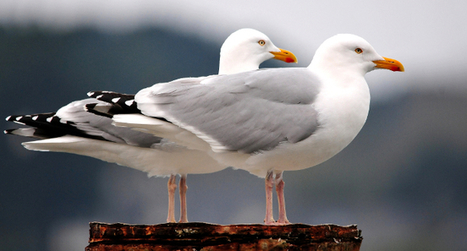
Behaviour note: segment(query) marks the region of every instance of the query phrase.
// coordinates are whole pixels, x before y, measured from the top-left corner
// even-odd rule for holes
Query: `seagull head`
[[[381,56],[376,51],[366,40],[358,36],[350,34],[339,34],[325,40],[317,50],[310,66],[312,68],[325,69],[336,73],[338,72],[346,74],[358,74],[365,75],[366,73],[375,69],[386,69],[394,71],[404,71],[404,67],[399,61]]]
[[[220,57],[219,74],[230,74],[254,70],[258,69],[261,63],[269,59],[277,59],[288,63],[297,62],[297,58],[292,52],[276,47],[270,39],[265,34],[254,29],[246,28],[235,31],[229,36],[222,45],[220,53]]]

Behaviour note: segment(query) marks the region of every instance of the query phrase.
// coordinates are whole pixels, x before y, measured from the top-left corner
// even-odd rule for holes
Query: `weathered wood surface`
[[[330,224],[313,226],[302,224],[292,224],[281,226],[271,226],[259,224],[221,225],[202,223],[172,223],[152,225],[132,225],[119,223],[111,224],[92,222],[90,226],[90,239],[85,251],[131,251],[142,250],[146,251],[161,250],[208,250],[212,251],[219,250],[298,250],[341,251],[358,251],[362,241],[361,231],[357,229],[356,225],[346,226],[339,226]]]

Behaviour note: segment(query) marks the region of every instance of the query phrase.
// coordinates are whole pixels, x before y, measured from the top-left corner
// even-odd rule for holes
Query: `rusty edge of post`
[[[301,248],[305,247],[309,250],[359,250],[362,239],[361,232],[356,225],[342,226],[331,224],[316,225],[292,224],[276,226],[257,224],[222,225],[196,222],[188,223],[170,223],[151,225],[135,225],[120,223],[109,224],[91,221],[89,246],[85,249],[89,251],[100,250],[114,250],[101,247],[111,245],[117,245],[123,247],[116,250],[126,250],[123,246],[127,245],[134,247],[136,245],[148,247],[159,247],[158,250],[164,250],[163,247],[167,247],[167,251],[174,247],[181,248],[194,248],[211,247],[210,250],[218,250],[214,247],[222,247],[236,245],[260,245],[269,247],[272,242],[274,247],[281,246],[291,248]],[[314,249],[310,247],[323,247],[326,249]]]

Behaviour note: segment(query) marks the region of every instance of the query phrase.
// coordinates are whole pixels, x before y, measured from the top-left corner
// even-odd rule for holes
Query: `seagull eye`
[[[360,48],[356,48],[355,51],[358,55],[359,54],[363,53],[363,50]]]
[[[259,40],[258,43],[260,46],[263,46],[267,43],[263,40]]]

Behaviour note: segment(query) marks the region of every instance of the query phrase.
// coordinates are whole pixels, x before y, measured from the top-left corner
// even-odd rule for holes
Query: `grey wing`
[[[318,126],[317,113],[312,104],[319,90],[320,85],[318,80],[306,69],[294,68],[285,68],[255,71],[231,75],[220,76],[202,80],[197,83],[177,84],[169,83],[151,90],[150,88],[135,96],[139,107],[145,114],[157,117],[162,117],[175,124],[194,133],[199,137],[209,143],[214,151],[237,151],[249,153],[272,149],[283,142],[298,142],[312,135]],[[140,100],[145,102],[140,107]],[[138,101],[138,95],[143,96]]]
[[[135,131],[130,128],[117,127],[112,124],[113,122],[111,118],[106,117],[87,112],[84,109],[85,105],[93,103],[97,103],[108,104],[91,98],[72,102],[66,106],[63,107],[57,111],[56,116],[62,120],[73,124],[74,126],[85,134],[93,136],[97,136],[111,142],[122,143],[143,147],[151,147],[153,144],[161,143],[161,138],[146,133]]]

